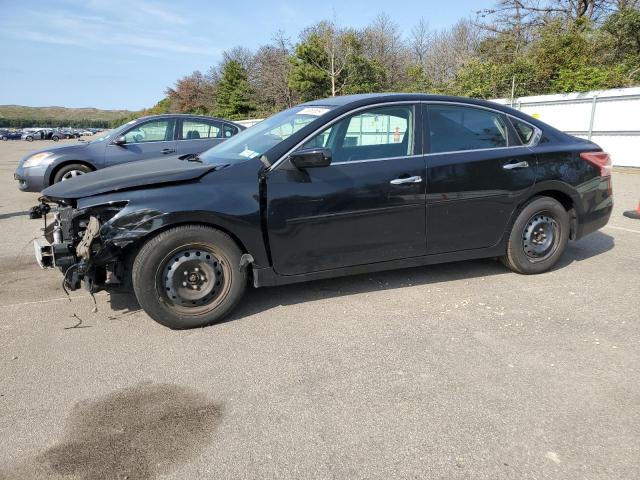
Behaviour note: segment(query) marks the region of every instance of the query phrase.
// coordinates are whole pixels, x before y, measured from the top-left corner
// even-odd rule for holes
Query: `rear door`
[[[426,250],[425,221],[425,165],[421,150],[421,135],[416,136],[416,121],[421,111],[415,104],[395,104],[360,111],[338,121],[318,134],[301,147],[324,147],[332,150],[332,164],[326,167],[297,170],[288,160],[267,175],[267,207],[269,240],[275,269],[280,275],[291,275],[425,255]]]
[[[225,139],[224,132],[223,123],[218,121],[194,118],[184,118],[179,120],[177,147],[178,155],[200,153],[220,143]]]
[[[495,246],[507,229],[509,220],[517,205],[526,198],[535,181],[536,161],[535,155],[523,142],[505,114],[490,109],[469,105],[448,103],[429,103],[426,108],[425,120],[426,142],[430,153],[426,154],[427,174],[427,251],[431,254]]]
[[[161,118],[144,122],[134,126],[124,133],[126,143],[122,145],[118,145],[111,143],[107,146],[105,157],[105,166],[110,166],[128,162],[164,156],[165,155],[175,155],[176,151],[176,142],[174,138],[175,132],[175,118]]]

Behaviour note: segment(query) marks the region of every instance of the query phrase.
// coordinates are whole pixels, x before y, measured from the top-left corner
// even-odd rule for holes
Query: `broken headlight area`
[[[141,209],[124,214],[119,216],[109,223],[108,227],[103,229],[101,233],[102,239],[106,242],[120,248],[124,248],[134,242],[138,240],[152,231],[164,226],[166,219],[165,217],[166,213],[150,209]]]
[[[41,267],[59,267],[64,273],[64,284],[67,289],[76,290],[83,280],[90,291],[111,281],[118,282],[116,271],[117,267],[115,260],[116,252],[104,242],[101,236],[101,230],[126,206],[127,202],[118,202],[79,209],[62,205],[58,207],[34,207],[35,213],[42,213],[45,220],[44,232],[45,242],[35,242],[36,257]],[[47,223],[47,213],[52,215],[51,221]],[[44,200],[42,205],[47,205]]]

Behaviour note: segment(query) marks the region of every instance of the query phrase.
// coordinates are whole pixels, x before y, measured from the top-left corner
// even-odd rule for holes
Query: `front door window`
[[[150,142],[173,141],[173,121],[166,119],[162,120],[156,120],[140,124],[136,126],[125,134],[126,144],[146,143]]]

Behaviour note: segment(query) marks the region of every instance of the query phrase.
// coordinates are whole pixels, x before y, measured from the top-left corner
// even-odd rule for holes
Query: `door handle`
[[[161,152],[162,154],[166,154],[175,153],[176,151],[175,149],[165,148],[166,149],[162,149]]]
[[[526,161],[520,161],[522,162],[512,163],[508,163],[503,165],[503,169],[508,170],[518,169],[523,168],[528,168],[530,164]]]
[[[421,183],[422,181],[422,177],[420,176],[410,176],[412,177],[401,178],[397,178],[390,181],[390,184],[395,185],[407,184],[412,183]]]

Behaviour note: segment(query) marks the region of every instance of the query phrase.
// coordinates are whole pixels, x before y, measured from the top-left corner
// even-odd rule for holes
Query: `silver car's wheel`
[[[77,163],[71,163],[63,166],[56,171],[51,181],[52,184],[57,183],[61,181],[67,180],[92,171],[92,169],[86,165]]]
[[[86,172],[79,170],[71,170],[67,172],[62,176],[61,181],[64,181],[77,176],[82,175]]]

